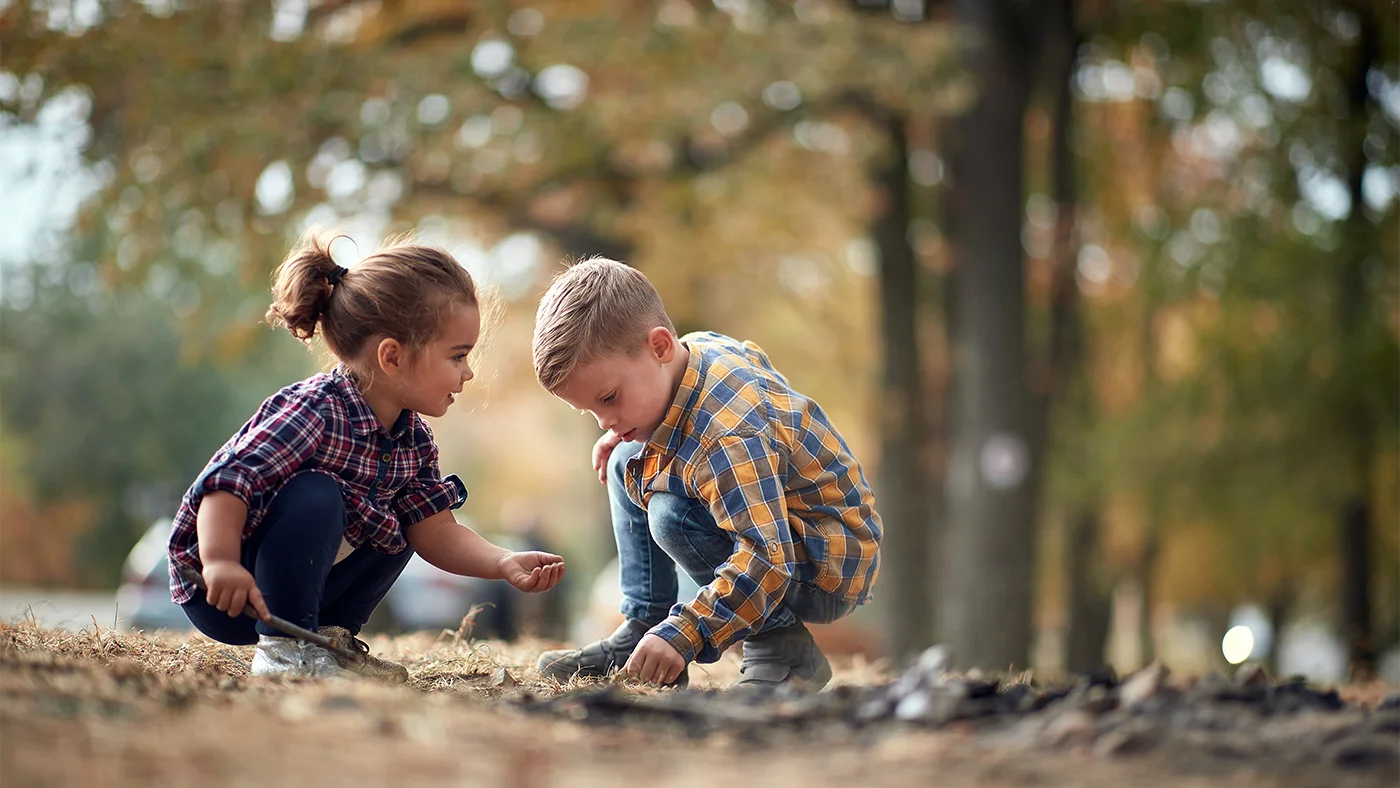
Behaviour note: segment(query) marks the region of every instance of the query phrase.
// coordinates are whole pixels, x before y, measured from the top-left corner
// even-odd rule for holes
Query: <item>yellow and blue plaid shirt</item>
[[[654,491],[668,492],[704,502],[720,528],[736,535],[736,550],[694,601],[676,605],[666,621],[651,631],[669,641],[688,661],[713,662],[729,647],[757,630],[782,600],[791,581],[806,582],[857,605],[869,601],[878,572],[882,527],[872,492],[848,446],[817,403],[793,390],[757,345],[706,331],[681,338],[690,351],[688,366],[663,423],[628,467],[626,483],[629,496],[644,509]]]

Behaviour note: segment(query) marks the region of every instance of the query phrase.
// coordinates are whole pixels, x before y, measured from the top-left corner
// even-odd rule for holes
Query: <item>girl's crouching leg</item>
[[[258,637],[255,627],[255,619],[244,616],[231,617],[226,613],[208,604],[202,591],[197,591],[195,597],[181,606],[187,617],[197,630],[213,640],[230,645],[251,645],[257,643]]]

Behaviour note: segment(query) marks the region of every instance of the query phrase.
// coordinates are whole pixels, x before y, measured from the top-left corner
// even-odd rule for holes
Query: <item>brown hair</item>
[[[421,349],[435,338],[449,309],[459,305],[478,305],[477,289],[471,276],[451,254],[438,247],[413,242],[408,236],[387,239],[384,246],[348,270],[337,265],[330,253],[330,244],[339,236],[313,232],[306,234],[274,272],[273,301],[265,316],[270,325],[284,327],[294,336],[308,345],[319,330],[330,352],[347,367],[372,337],[394,338],[413,352]]]
[[[632,355],[641,347],[648,332],[659,326],[674,332],[674,327],[655,288],[642,273],[622,263],[603,258],[591,258],[571,266],[556,276],[539,304],[533,339],[533,357],[536,375],[542,386],[550,392],[557,391],[577,365],[591,362],[608,353],[622,351]]]

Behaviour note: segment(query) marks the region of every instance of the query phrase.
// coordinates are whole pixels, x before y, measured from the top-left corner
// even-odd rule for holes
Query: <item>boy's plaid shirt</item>
[[[653,491],[668,492],[705,502],[720,528],[736,535],[736,551],[694,601],[676,605],[666,621],[651,631],[671,643],[688,661],[714,662],[725,649],[758,629],[782,599],[790,581],[806,582],[859,605],[869,601],[878,572],[882,527],[872,493],[855,458],[817,403],[794,391],[757,345],[704,331],[682,338],[690,352],[688,365],[667,416],[640,453],[628,463],[627,486],[629,496],[644,509]]]
[[[272,499],[291,476],[315,471],[333,476],[342,486],[348,515],[344,538],[353,548],[368,543],[383,553],[397,554],[408,546],[402,529],[437,513],[461,505],[467,493],[457,476],[440,477],[438,451],[430,428],[416,412],[404,410],[392,430],[386,431],[353,381],[339,369],[289,385],[265,401],[249,421],[217,452],[184,497],[175,518],[169,544],[171,591],[175,603],[188,602],[196,589],[178,574],[180,564],[201,571],[195,521],[201,500],[209,491],[228,490],[249,507],[242,538],[247,539],[260,524]]]

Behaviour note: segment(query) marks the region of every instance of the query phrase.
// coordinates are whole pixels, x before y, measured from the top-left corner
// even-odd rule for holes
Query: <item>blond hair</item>
[[[595,257],[576,263],[556,276],[539,303],[533,339],[533,358],[537,379],[546,390],[556,392],[576,367],[613,352],[636,353],[642,346],[648,333],[657,326],[676,331],[657,292],[644,274],[629,266],[609,259]]]

